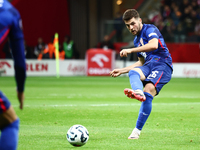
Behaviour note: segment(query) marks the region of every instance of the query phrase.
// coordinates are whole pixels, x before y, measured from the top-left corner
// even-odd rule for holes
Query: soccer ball
[[[66,137],[69,143],[74,146],[79,147],[85,145],[89,138],[89,133],[88,131],[84,126],[80,125],[73,125],[68,131]]]

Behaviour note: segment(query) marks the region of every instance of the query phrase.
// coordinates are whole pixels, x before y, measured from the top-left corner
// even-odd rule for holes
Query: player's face
[[[130,32],[134,35],[138,35],[142,28],[142,22],[141,18],[136,19],[134,18],[131,19],[127,21],[125,21],[126,26]]]

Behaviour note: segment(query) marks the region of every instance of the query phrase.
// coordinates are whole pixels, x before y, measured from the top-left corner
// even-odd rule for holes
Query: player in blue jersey
[[[141,131],[145,123],[151,112],[152,106],[152,101],[155,96],[158,95],[163,86],[168,83],[171,79],[172,71],[173,71],[172,60],[171,56],[165,43],[163,37],[159,31],[154,25],[148,24],[143,24],[141,19],[138,13],[135,9],[129,9],[123,13],[123,18],[124,22],[128,30],[135,36],[134,41],[134,48],[125,49],[121,50],[120,55],[122,57],[127,57],[128,54],[133,53],[137,53],[138,57],[138,61],[132,65],[124,68],[119,69],[115,69],[109,73],[113,78],[125,73],[128,73],[131,87],[133,89],[124,89],[125,95],[130,98],[136,99],[142,102],[141,105],[136,125],[128,139],[138,139]]]
[[[21,22],[21,18],[19,12],[6,0],[0,0],[0,44],[3,44],[3,42],[8,36],[10,43],[10,45],[14,62],[15,72],[15,76],[17,87],[17,95],[20,105],[20,109],[23,109],[24,93],[24,87],[26,75],[25,57],[24,52],[24,38],[22,30]],[[1,132],[0,143],[0,150],[15,150],[17,149],[18,139],[19,123],[19,119],[9,101],[2,91],[0,91],[0,128]]]

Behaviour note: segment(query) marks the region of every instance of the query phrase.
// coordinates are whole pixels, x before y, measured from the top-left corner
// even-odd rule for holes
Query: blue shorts
[[[1,114],[7,110],[10,106],[11,105],[9,101],[5,95],[0,91],[0,114]]]
[[[157,93],[157,95],[158,95],[163,86],[168,83],[171,79],[172,73],[172,68],[170,66],[163,62],[151,62],[147,64],[144,64],[143,66],[139,67],[136,68],[140,68],[144,74],[146,78],[143,82],[144,87],[147,83],[153,83],[156,89]]]

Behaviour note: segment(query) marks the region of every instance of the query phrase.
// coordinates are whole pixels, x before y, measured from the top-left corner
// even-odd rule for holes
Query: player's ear
[[[142,19],[140,18],[139,17],[139,22],[142,23]]]

